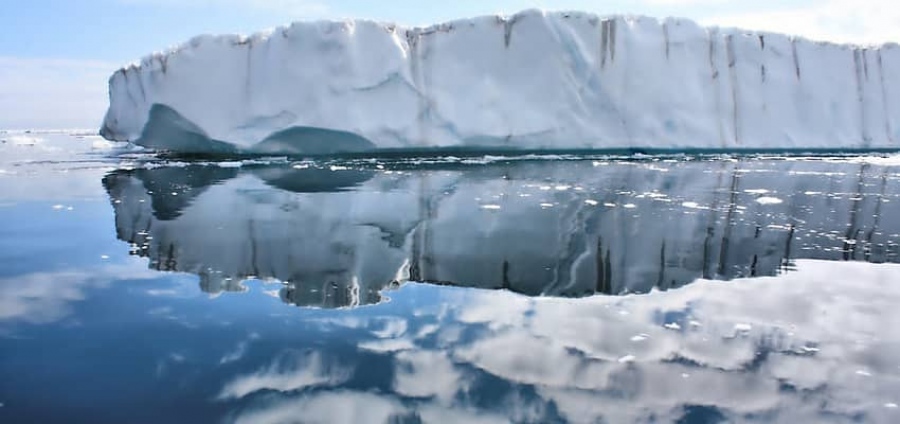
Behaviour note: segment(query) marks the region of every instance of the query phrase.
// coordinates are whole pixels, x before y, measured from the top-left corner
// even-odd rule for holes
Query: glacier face
[[[110,105],[101,132],[104,137],[179,152],[335,153],[395,149],[413,150],[439,148],[488,150],[647,149],[687,150],[854,149],[896,148],[900,139],[900,46],[891,44],[876,48],[821,43],[775,34],[702,27],[688,20],[635,17],[602,17],[581,13],[526,11],[510,17],[493,16],[456,21],[425,28],[409,28],[367,21],[297,23],[256,36],[200,36],[169,52],[155,54],[115,73],[110,80]]]

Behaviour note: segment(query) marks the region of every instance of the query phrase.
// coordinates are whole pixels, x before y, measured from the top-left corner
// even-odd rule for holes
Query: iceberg
[[[622,16],[602,17],[585,13],[529,10],[510,16],[486,16],[418,28],[361,20],[300,22],[255,35],[199,36],[169,51],[153,54],[112,74],[109,83],[110,105],[100,132],[104,137],[177,153],[279,153],[308,155],[397,151],[580,151],[584,150],[673,151],[894,150],[900,140],[900,45],[869,47],[819,42],[778,34],[700,26],[688,20]]]

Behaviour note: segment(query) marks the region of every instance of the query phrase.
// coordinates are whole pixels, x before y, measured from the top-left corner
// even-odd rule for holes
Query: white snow
[[[527,149],[846,149],[895,148],[900,132],[900,46],[864,47],[815,42],[783,35],[704,27],[687,20],[530,11],[507,17],[491,16],[455,21],[424,28],[409,28],[363,20],[304,22],[250,36],[200,36],[171,51],[154,54],[115,73],[110,80],[110,106],[101,132],[109,139],[135,141],[148,146],[182,151],[209,148],[150,131],[142,138],[153,105],[164,105],[184,119],[157,123],[246,149],[270,151],[309,151],[312,147],[281,144],[260,147],[256,144],[279,131],[296,127],[340,131],[363,137],[370,145],[354,139],[354,150],[446,147],[488,149],[506,148]]]

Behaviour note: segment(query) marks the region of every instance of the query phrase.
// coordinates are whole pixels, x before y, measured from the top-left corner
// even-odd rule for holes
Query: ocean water
[[[60,133],[0,133],[0,408],[0,422],[81,423],[233,422],[266,423],[571,422],[575,423],[900,422],[900,158],[887,155],[821,156],[561,156],[384,158],[305,161],[285,158],[221,161],[163,159],[128,146],[108,143],[90,134]]]

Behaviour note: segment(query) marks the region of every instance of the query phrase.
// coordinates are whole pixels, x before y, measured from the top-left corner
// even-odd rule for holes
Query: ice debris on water
[[[667,323],[663,326],[667,329],[674,330],[680,330],[681,328],[681,326],[677,323],[673,322],[671,323]]]
[[[621,363],[630,363],[635,361],[636,357],[633,355],[626,355],[618,359],[618,362]]]
[[[629,339],[633,342],[640,342],[649,339],[649,335],[643,333],[634,336]]]
[[[774,205],[783,203],[783,200],[775,197],[765,196],[757,199],[756,202],[762,205]]]
[[[735,324],[734,329],[736,332],[747,333],[745,332],[750,332],[752,330],[752,326],[750,324],[742,323],[737,323],[739,324]]]

